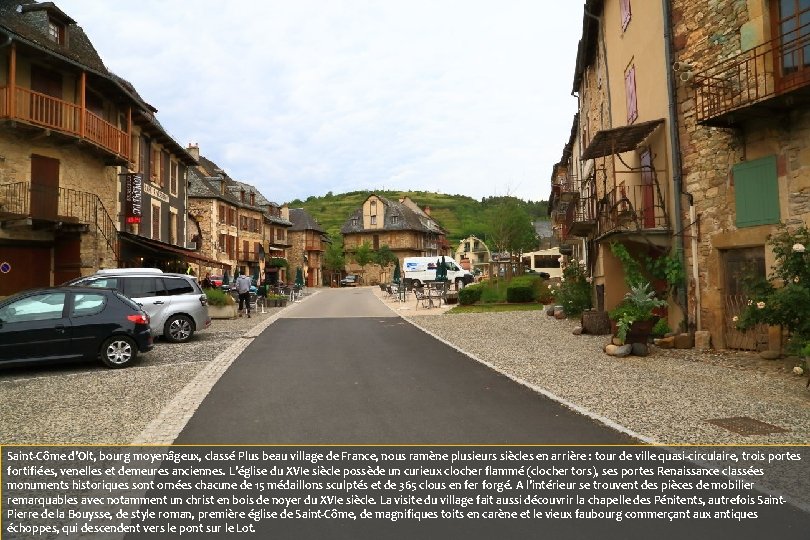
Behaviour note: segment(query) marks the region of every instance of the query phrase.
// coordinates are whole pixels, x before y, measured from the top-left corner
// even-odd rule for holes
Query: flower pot
[[[626,344],[641,343],[647,343],[651,337],[652,331],[656,321],[652,320],[645,321],[637,321],[631,324],[626,337],[625,342]]]
[[[218,306],[208,305],[208,312],[211,319],[231,319],[236,318],[237,314],[237,305],[232,305]]]

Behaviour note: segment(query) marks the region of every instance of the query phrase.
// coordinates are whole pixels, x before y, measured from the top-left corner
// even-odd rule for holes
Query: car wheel
[[[174,315],[168,319],[164,326],[164,336],[168,341],[176,343],[188,341],[194,333],[194,323],[187,315]]]
[[[422,287],[422,284],[420,280],[418,279],[414,279],[412,282],[412,286],[415,287],[419,288]]]
[[[105,366],[112,368],[122,368],[127,366],[134,362],[137,357],[138,350],[136,344],[131,338],[122,335],[108,338],[102,345],[100,349],[100,357]]]

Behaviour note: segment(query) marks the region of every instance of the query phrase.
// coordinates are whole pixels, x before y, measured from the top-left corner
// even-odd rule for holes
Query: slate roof
[[[201,155],[197,166],[189,168],[188,179],[189,183],[188,194],[189,198],[212,198],[220,200],[228,204],[261,212],[268,221],[285,226],[292,226],[291,222],[281,217],[272,215],[266,211],[269,204],[278,208],[279,205],[266,199],[256,187],[249,184],[231,179],[216,163]],[[241,200],[241,192],[243,188],[246,193],[255,192],[255,206]],[[225,178],[226,188],[224,195],[221,191],[221,178]]]
[[[289,231],[300,231],[313,230],[322,233],[326,233],[316,219],[303,208],[289,208],[290,220],[293,224]]]
[[[385,206],[383,228],[374,230],[394,231],[399,230],[411,230],[436,234],[445,234],[444,229],[432,218],[419,209],[418,211],[399,201],[394,201],[378,195],[371,195],[369,197],[376,196]],[[341,234],[367,232],[363,227],[362,212],[362,206],[353,212],[341,228]],[[391,219],[395,216],[399,218],[396,223]],[[352,224],[356,218],[357,225]]]

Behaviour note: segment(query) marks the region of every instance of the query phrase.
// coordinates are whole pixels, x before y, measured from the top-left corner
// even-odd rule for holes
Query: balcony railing
[[[82,126],[82,108],[75,104],[21,87],[13,87],[14,106],[11,108],[11,87],[3,86],[0,89],[0,118],[8,118],[28,123],[86,139],[107,151],[128,160],[131,158],[131,138],[128,134],[88,110],[84,110],[84,126]]]
[[[259,258],[258,253],[254,251],[248,251],[240,250],[237,254],[237,260],[241,261],[252,262],[258,262]]]
[[[608,192],[606,196],[597,203],[599,234],[604,235],[612,232],[623,231],[638,231],[669,230],[669,224],[668,217],[659,193],[654,183],[647,185],[619,186]]]
[[[27,218],[42,221],[73,223],[91,226],[100,233],[117,257],[118,253],[117,230],[113,221],[97,194],[60,187],[49,188],[25,182],[0,185],[0,220],[20,219]]]
[[[779,36],[723,62],[693,75],[696,88],[696,116],[698,122],[706,125],[725,126],[731,125],[739,114],[759,103],[767,101],[770,107],[772,99],[810,86],[810,23],[790,33],[796,38],[789,39],[785,36]],[[692,75],[683,71],[682,78],[687,79]],[[795,105],[789,101],[783,107]]]

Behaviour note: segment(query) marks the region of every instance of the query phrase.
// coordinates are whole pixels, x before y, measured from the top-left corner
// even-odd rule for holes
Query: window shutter
[[[631,7],[630,0],[621,0],[620,3],[621,14],[622,26],[622,30],[625,31],[630,22],[631,18]]]
[[[779,192],[776,161],[776,155],[737,164],[733,168],[736,209],[736,226],[741,227],[746,227],[769,224],[774,224],[780,222]]]
[[[152,238],[156,240],[161,240],[160,227],[160,207],[154,206],[152,208]]]
[[[625,76],[627,111],[627,121],[628,125],[633,123],[638,118],[637,101],[635,78],[635,66],[633,65],[626,71]]]

